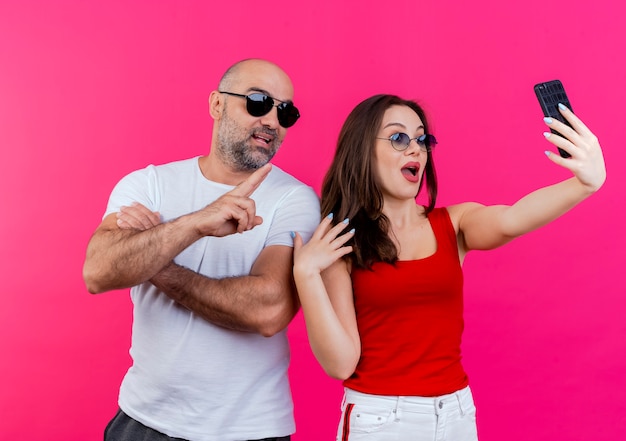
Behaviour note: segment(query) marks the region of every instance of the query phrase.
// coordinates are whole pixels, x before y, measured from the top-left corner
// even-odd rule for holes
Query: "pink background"
[[[626,306],[623,269],[625,185],[624,104],[626,100],[624,4],[618,0],[505,2],[485,0],[458,2],[448,0],[272,2],[246,1],[49,1],[1,1],[0,6],[0,287],[0,435],[1,439],[84,441],[101,439],[103,427],[115,411],[119,383],[129,364],[131,305],[126,291],[90,296],[82,283],[81,272],[86,243],[99,222],[112,186],[127,172],[145,165],[206,154],[212,122],[207,113],[207,98],[223,71],[234,61],[251,56],[268,58],[280,64],[292,77],[303,119],[291,130],[275,162],[318,190],[341,124],[353,105],[372,94],[386,92],[417,99],[425,105],[440,143],[435,156],[441,185],[439,206],[471,199],[485,203],[510,203],[535,188],[561,180],[568,174],[544,158],[543,122],[532,88],[536,82],[559,78],[565,84],[575,111],[595,130],[604,148],[609,177],[602,191],[560,220],[497,251],[471,254],[466,261],[466,329],[463,358],[476,396],[481,440],[618,440],[626,429]],[[289,327],[293,350],[292,374],[298,431],[294,441],[334,439],[342,385],[324,375],[310,353],[301,317]]]

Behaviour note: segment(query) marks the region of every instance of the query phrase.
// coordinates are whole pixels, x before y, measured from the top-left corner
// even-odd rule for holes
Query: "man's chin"
[[[266,164],[273,158],[264,156],[261,158],[249,158],[238,165],[241,171],[252,171],[256,170],[260,168]]]
[[[259,168],[271,161],[275,154],[275,151],[273,154],[270,150],[258,149],[249,155],[246,162],[251,165],[254,164],[255,169]]]

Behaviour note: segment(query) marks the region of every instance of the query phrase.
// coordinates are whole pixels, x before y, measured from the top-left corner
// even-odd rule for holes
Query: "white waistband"
[[[436,414],[456,408],[460,410],[462,414],[474,406],[473,399],[469,386],[453,393],[435,397],[405,396],[395,396],[377,395],[362,393],[345,387],[344,399],[342,405],[342,411],[349,404],[362,405],[387,408],[391,408],[395,411],[400,410],[407,412],[429,413]]]

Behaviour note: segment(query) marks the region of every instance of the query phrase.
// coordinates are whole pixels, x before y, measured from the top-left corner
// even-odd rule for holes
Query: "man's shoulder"
[[[312,188],[289,173],[286,172],[279,167],[273,164],[271,171],[269,175],[269,183],[276,186],[297,187],[308,188]]]
[[[184,170],[193,168],[194,164],[197,164],[198,157],[193,157],[195,158],[191,158],[162,163],[150,163],[142,168],[136,169],[128,173],[128,176],[137,175],[145,175],[175,172],[183,171]]]
[[[158,170],[176,170],[189,168],[196,167],[198,163],[198,157],[191,157],[193,158],[182,159],[168,162],[156,165],[151,165],[147,167],[153,167]]]
[[[279,205],[287,205],[295,207],[307,207],[306,210],[311,209],[319,211],[319,197],[311,186],[304,183],[292,175],[286,172],[279,167],[273,166],[271,172],[261,185],[257,191],[259,197],[269,203],[273,201]]]

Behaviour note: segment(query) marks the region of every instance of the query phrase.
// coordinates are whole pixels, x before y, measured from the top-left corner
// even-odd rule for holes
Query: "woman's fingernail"
[[[293,240],[296,236],[295,232],[293,231],[292,232],[291,230],[290,235]]]
[[[544,117],[544,122],[547,124],[551,124],[553,121],[553,119],[549,117]]]
[[[549,138],[551,136],[551,132],[543,132],[543,134],[545,138]]]
[[[345,224],[348,224],[349,222],[349,218],[345,218],[342,222]]]
[[[559,102],[558,106],[560,110],[565,110],[567,108],[564,104],[560,103]]]
[[[544,151],[545,155],[549,157],[551,153],[550,151]]]
[[[354,234],[355,233],[355,229],[354,228],[350,230],[349,233]]]
[[[334,215],[333,214],[332,212],[328,214],[327,217],[328,219],[332,220]]]

